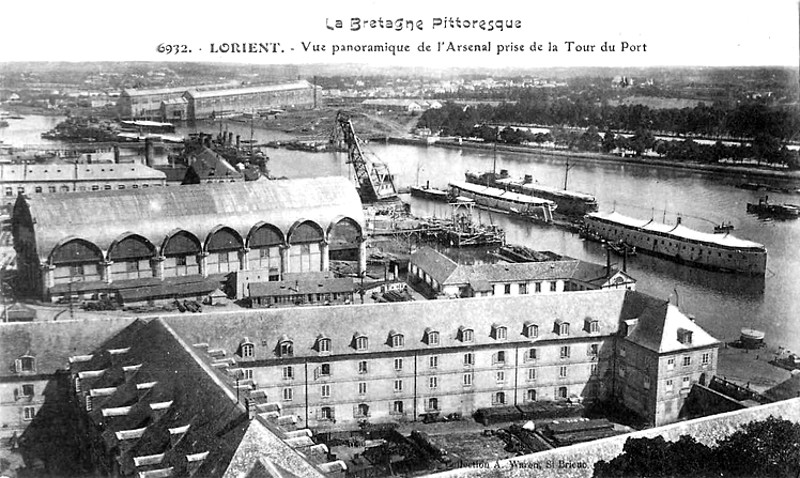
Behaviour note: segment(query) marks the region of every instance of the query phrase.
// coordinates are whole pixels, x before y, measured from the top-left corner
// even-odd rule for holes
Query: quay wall
[[[526,478],[532,476],[550,478],[571,477],[592,477],[595,463],[601,460],[609,461],[622,453],[623,447],[628,438],[650,438],[661,436],[668,441],[677,441],[681,435],[691,435],[700,443],[712,446],[720,439],[730,435],[749,422],[763,420],[771,416],[800,423],[800,398],[789,400],[681,422],[665,426],[550,450],[510,459],[480,463],[463,463],[464,467],[428,476],[439,478]]]

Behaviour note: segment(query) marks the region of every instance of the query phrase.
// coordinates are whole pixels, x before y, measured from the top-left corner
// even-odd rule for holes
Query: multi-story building
[[[309,108],[315,105],[317,87],[304,80],[290,83],[215,90],[188,90],[183,96],[187,101],[187,118],[194,120],[232,115],[245,112],[250,113],[264,111],[277,108]]]
[[[0,164],[0,182],[2,186],[3,201],[2,207],[11,208],[20,194],[31,197],[43,194],[149,188],[166,185],[166,174],[139,163],[117,163],[65,164]]]
[[[413,283],[422,283],[435,294],[451,297],[467,297],[497,295],[518,295],[616,288],[635,290],[635,280],[625,272],[601,265],[573,259],[553,261],[462,265],[429,247],[425,246],[411,254],[409,266],[409,281]]]
[[[679,409],[664,406],[670,399],[662,386],[670,370],[648,367],[649,389],[630,364],[635,348],[649,349],[652,344],[682,357],[690,352],[700,363],[708,353],[708,372],[715,370],[717,343],[671,304],[630,290],[614,289],[559,294],[537,294],[452,301],[437,301],[293,309],[291,313],[275,310],[166,319],[168,324],[189,343],[205,343],[228,361],[228,373],[246,378],[249,387],[281,404],[284,411],[299,416],[306,426],[323,429],[334,424],[367,420],[412,420],[427,412],[472,414],[478,408],[546,400],[619,400],[629,405],[631,390],[653,390],[652,406],[633,408],[652,424],[677,420]],[[677,328],[694,332],[696,344],[679,349],[674,347],[677,340],[671,336]],[[642,333],[620,335],[635,320]],[[689,385],[702,379],[699,372],[689,376]],[[645,335],[645,330],[662,330],[662,335]]]
[[[346,178],[329,177],[310,179],[203,184],[169,188],[129,189],[18,198],[12,219],[12,231],[17,258],[19,291],[50,300],[69,295],[86,297],[165,282],[176,281],[186,285],[191,278],[199,279],[252,268],[276,270],[278,277],[287,272],[325,271],[329,269],[329,244],[348,247],[357,253],[362,271],[366,263],[366,250],[362,233],[364,221],[360,200],[353,185]]]

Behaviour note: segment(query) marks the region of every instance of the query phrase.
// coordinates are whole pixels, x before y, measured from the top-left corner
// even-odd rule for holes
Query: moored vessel
[[[737,238],[730,234],[716,234],[697,231],[681,225],[680,217],[675,225],[656,222],[652,219],[645,220],[628,217],[616,212],[609,213],[590,213],[584,219],[584,237],[611,242],[623,241],[638,251],[696,267],[729,272],[735,272],[762,277],[766,273],[767,251],[764,245],[754,242]]]
[[[463,182],[450,182],[449,185],[451,197],[463,197],[473,200],[479,208],[500,212],[524,219],[550,223],[553,219],[553,212],[557,206],[553,201],[513,192],[497,188],[484,186]]]
[[[747,203],[747,213],[756,214],[760,216],[784,219],[795,219],[800,217],[800,206],[798,205],[785,203],[773,203],[769,201],[769,197],[765,196],[764,198],[760,198],[758,203]]]

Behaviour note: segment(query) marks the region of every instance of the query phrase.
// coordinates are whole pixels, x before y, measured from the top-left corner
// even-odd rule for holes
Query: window
[[[440,343],[440,339],[439,332],[434,331],[430,331],[427,335],[427,341],[428,345],[437,345]]]
[[[472,380],[473,378],[471,373],[467,373],[463,375],[463,386],[471,386],[472,384]]]
[[[112,186],[108,184],[106,184],[103,189],[106,190],[111,190],[112,188]]]
[[[94,398],[90,395],[88,393],[85,397],[85,405],[86,411],[92,411],[93,407],[92,398]]]
[[[536,379],[536,369],[532,368],[530,368],[529,370],[528,368],[527,379],[529,381],[535,381]]]
[[[35,393],[34,392],[34,385],[32,384],[25,384],[23,385],[22,386],[22,396],[25,397],[33,397]]]
[[[252,369],[246,368],[248,369],[243,369],[243,379],[248,380],[252,380],[253,378],[253,369]]]
[[[559,369],[559,378],[566,378],[568,375],[568,368],[565,366],[561,366]]]
[[[291,341],[282,341],[280,344],[280,356],[283,357],[289,357],[293,356],[293,342]]]
[[[560,351],[560,358],[564,359],[565,358],[569,358],[570,356],[570,346],[561,346]]]
[[[125,261],[126,271],[128,273],[135,273],[139,272],[139,262],[137,261],[127,261],[126,263]]]
[[[392,336],[392,346],[395,347],[402,347],[404,344],[404,336],[401,334],[396,334]]]
[[[364,374],[368,373],[368,362],[366,361],[359,361],[358,364],[358,373],[360,374]]]
[[[319,339],[318,340],[318,351],[321,352],[330,352],[331,340],[327,338],[321,338]]]
[[[60,192],[69,192],[70,190],[69,186],[65,185],[64,185],[60,187]]]
[[[598,365],[596,364],[591,364],[590,369],[590,374],[593,375],[597,375],[598,373]]]
[[[472,353],[468,353],[464,354],[464,365],[467,366],[473,366],[474,364],[474,354]]]
[[[84,274],[84,265],[80,264],[76,264],[78,265],[71,265],[70,268],[70,276],[83,276]]]
[[[434,376],[430,377],[429,378],[429,388],[434,389],[436,389],[438,386],[438,377]]]
[[[185,256],[176,256],[175,258],[175,262],[176,266],[186,266],[187,264],[187,257]]]
[[[403,389],[403,380],[399,380],[399,379],[394,381],[394,391],[397,392],[401,392]]]
[[[361,351],[367,350],[368,348],[368,338],[364,336],[361,336],[356,338],[356,350]]]
[[[429,359],[429,367],[432,368],[437,368],[438,366],[439,361],[438,360],[439,357],[437,356],[430,356]]]
[[[36,412],[35,407],[24,407],[23,410],[23,418],[26,422],[27,421],[33,420]]]
[[[536,390],[534,389],[528,389],[526,393],[526,400],[529,401],[536,401]]]
[[[505,351],[499,351],[495,354],[493,363],[496,364],[504,364],[505,362]]]
[[[569,335],[569,323],[567,322],[557,322],[557,328],[558,334],[562,336],[566,336]]]
[[[599,321],[595,320],[590,320],[592,321],[588,321],[587,326],[588,332],[593,333],[598,333],[599,331]]]
[[[504,392],[498,392],[493,395],[493,402],[492,400],[493,405],[500,405],[505,404],[505,400],[506,400]]]
[[[682,362],[684,367],[692,365],[691,364],[691,356],[684,356]]]
[[[527,284],[525,283],[519,283],[518,286],[519,294],[523,295],[528,293]]]
[[[538,326],[535,324],[528,324],[525,328],[525,334],[527,338],[534,338],[538,337]]]
[[[710,362],[710,354],[708,353],[703,353],[701,358],[701,362],[704,366],[709,364]]]
[[[550,282],[550,291],[552,292],[556,292],[557,290],[557,284],[554,280],[553,282]]]
[[[498,340],[505,340],[507,337],[507,328],[504,326],[493,326],[493,334],[495,339]]]
[[[394,361],[394,370],[399,371],[401,371],[403,368],[403,359],[401,358],[395,358]]]
[[[689,388],[691,384],[691,379],[689,376],[685,376],[682,380],[682,388]]]
[[[357,417],[369,417],[370,415],[369,410],[369,406],[368,404],[364,404],[362,403],[357,406],[355,410],[354,415]]]
[[[331,374],[331,368],[330,364],[326,363],[320,365],[320,375],[323,376],[330,376]]]
[[[511,284],[504,284],[504,294],[509,295],[511,292]]]
[[[675,359],[673,358],[671,358],[667,360],[667,369],[670,370],[674,369],[675,365]]]
[[[43,190],[41,186],[36,186],[35,189],[35,193],[42,193]]]
[[[541,282],[536,282],[534,285],[535,288],[534,289],[536,293],[542,292],[541,291]]]
[[[590,344],[587,350],[587,355],[595,357],[598,355],[599,348],[599,344]]]
[[[218,263],[223,264],[227,264],[229,261],[229,254],[226,250],[225,252],[221,252],[217,253],[218,261]]]
[[[56,186],[49,186],[48,188],[48,192],[51,193],[55,193],[57,190]],[[93,190],[99,190],[99,186],[98,189],[94,189],[94,188],[98,186],[94,186],[93,189]]]
[[[99,185],[92,185],[92,191],[98,191],[99,189]],[[53,187],[50,188],[54,190],[49,191],[51,192],[55,192]]]
[[[643,378],[643,387],[645,390],[649,390],[651,385],[650,377],[645,375]]]
[[[672,393],[673,391],[673,380],[670,379],[665,382],[665,389],[666,393]]]
[[[14,196],[14,192],[12,187],[6,187],[5,190],[5,196],[8,197],[12,197]]]
[[[284,388],[282,392],[283,400],[286,401],[292,401],[293,399],[293,389],[291,388]]]
[[[427,405],[426,410],[431,411],[435,411],[439,410],[438,403],[438,399],[436,398],[430,398],[429,400],[428,398],[426,405]]]
[[[358,385],[358,391],[359,395],[365,395],[367,392],[367,383],[365,382],[359,382]]]
[[[566,399],[568,395],[568,391],[567,387],[564,386],[560,387],[556,390],[556,398],[565,399]]]
[[[24,356],[16,360],[17,364],[16,370],[19,372],[35,372],[35,358],[30,356]]]
[[[532,348],[527,351],[527,352],[524,357],[526,361],[533,361],[537,360],[538,354],[538,352],[536,348]]]
[[[293,367],[289,366],[285,366],[287,367],[283,367],[283,370],[282,375],[284,380],[290,380],[294,379]]]
[[[472,342],[474,339],[474,333],[472,329],[462,329],[461,333],[461,337],[463,342]]]
[[[322,407],[320,410],[320,420],[329,420],[333,419],[333,411],[331,407]]]
[[[394,401],[392,407],[392,412],[395,414],[403,414],[404,412],[404,402],[402,401]]]
[[[320,392],[321,398],[330,398],[331,394],[331,386],[327,384],[323,385],[321,385]]]
[[[501,383],[505,382],[505,372],[503,371],[497,371],[496,374],[496,382]]]

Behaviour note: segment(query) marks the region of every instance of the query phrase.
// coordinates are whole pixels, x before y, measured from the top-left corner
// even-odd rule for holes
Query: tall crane
[[[352,164],[354,169],[359,188],[359,193],[363,203],[389,202],[400,201],[393,180],[387,165],[382,162],[368,159],[363,153],[360,146],[360,141],[356,136],[350,117],[346,112],[338,111],[336,121],[342,133],[344,143],[347,147],[348,155],[347,163]]]

